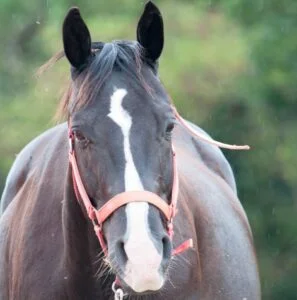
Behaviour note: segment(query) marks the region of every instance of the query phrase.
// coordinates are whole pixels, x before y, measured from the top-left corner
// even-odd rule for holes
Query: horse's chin
[[[161,278],[158,282],[150,281],[141,282],[137,284],[133,284],[129,285],[132,290],[136,293],[139,294],[156,292],[160,290],[163,286],[164,284],[164,280],[162,279]]]
[[[155,294],[161,291],[164,285],[165,281],[165,280],[161,275],[157,275],[160,277],[155,279],[157,280],[145,280],[143,279],[136,282],[132,280],[127,277],[124,279],[120,279],[120,282],[121,286],[126,293],[130,295],[148,295]]]

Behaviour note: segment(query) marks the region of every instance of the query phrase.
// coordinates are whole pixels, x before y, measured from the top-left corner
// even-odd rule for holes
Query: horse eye
[[[175,123],[173,122],[172,122],[168,124],[166,128],[166,133],[171,133],[173,131]]]
[[[170,141],[172,136],[172,132],[174,128],[175,123],[174,122],[170,122],[170,124],[169,122],[166,128],[165,137],[166,140]]]
[[[81,141],[85,141],[87,140],[83,134],[81,134],[83,133],[77,130],[76,130],[73,132],[76,140]]]

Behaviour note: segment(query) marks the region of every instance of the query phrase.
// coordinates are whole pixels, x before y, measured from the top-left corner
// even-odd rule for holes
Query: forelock
[[[74,82],[78,82],[78,86],[75,99],[72,99],[71,108],[71,113],[72,113],[96,99],[105,83],[110,77],[113,71],[116,70],[123,72],[145,91],[149,93],[151,92],[150,88],[143,77],[141,71],[144,61],[142,56],[143,54],[143,50],[139,43],[135,42],[119,41],[115,41],[110,43],[98,43],[98,47],[92,57],[88,67],[78,75]]]

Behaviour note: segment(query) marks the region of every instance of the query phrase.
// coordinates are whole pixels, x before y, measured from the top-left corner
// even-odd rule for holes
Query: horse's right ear
[[[91,37],[88,29],[80,14],[79,8],[73,7],[69,11],[64,20],[63,27],[63,37],[64,51],[67,58],[72,66],[78,69],[85,65],[87,61],[91,54]]]

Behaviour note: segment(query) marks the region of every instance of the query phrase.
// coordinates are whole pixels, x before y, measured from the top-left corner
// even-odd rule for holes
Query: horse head
[[[157,7],[148,1],[137,27],[137,41],[115,41],[110,43],[92,42],[89,31],[77,8],[72,8],[64,19],[63,34],[64,52],[71,65],[71,96],[67,106],[69,129],[73,137],[73,145],[80,175],[90,202],[97,209],[103,207],[110,199],[122,193],[134,191],[148,191],[159,197],[165,203],[170,204],[173,181],[173,154],[171,140],[175,119],[169,98],[158,77],[158,61],[163,48],[164,38],[162,17]],[[160,209],[148,202],[144,192],[142,201],[128,203],[120,207],[107,218],[102,227],[105,242],[108,248],[107,257],[112,269],[123,285],[137,293],[160,290],[164,284],[172,253],[172,247],[165,218]]]

